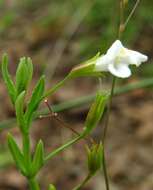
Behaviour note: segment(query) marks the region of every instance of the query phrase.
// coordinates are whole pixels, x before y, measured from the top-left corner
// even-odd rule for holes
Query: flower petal
[[[129,63],[130,64],[132,65],[133,64],[137,66],[139,66],[142,62],[146,62],[148,59],[148,57],[147,56],[136,51],[131,50],[127,49],[126,50],[128,55]]]
[[[112,58],[112,59],[116,59],[114,58],[118,55],[122,48],[124,48],[120,40],[116,40],[108,50],[106,54]]]
[[[95,70],[98,71],[108,71],[108,66],[111,62],[110,57],[109,57],[106,55],[102,55],[101,57],[97,59],[95,66]]]
[[[131,74],[131,70],[129,69],[127,64],[122,63],[119,63],[115,64],[111,64],[108,66],[108,70],[114,75],[121,78],[128,78]]]

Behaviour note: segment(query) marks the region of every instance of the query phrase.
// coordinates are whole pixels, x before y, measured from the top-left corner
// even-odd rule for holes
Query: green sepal
[[[44,146],[42,140],[40,140],[37,145],[36,148],[33,159],[32,163],[32,167],[31,170],[32,176],[35,176],[43,165],[44,163]]]
[[[8,71],[8,58],[7,54],[4,54],[2,60],[2,75],[6,86],[8,91],[8,93],[10,97],[12,103],[14,104],[16,99],[16,88],[12,80]]]
[[[32,62],[30,58],[23,57],[22,59],[21,57],[16,73],[16,83],[17,95],[21,93],[22,91],[26,90],[28,85],[32,78],[33,71],[33,67]]]
[[[102,77],[103,76],[102,72],[99,72],[95,70],[95,65],[96,61],[99,57],[100,53],[97,53],[96,56],[95,56],[87,61],[83,63],[82,63],[78,66],[77,66],[71,70],[71,72],[69,74],[69,78],[73,78],[85,76],[86,76]]]
[[[7,137],[8,145],[8,146],[12,155],[13,158],[17,166],[21,172],[22,174],[26,176],[26,169],[24,161],[24,157],[13,137],[11,134],[8,134],[8,139]]]
[[[48,190],[56,190],[55,186],[51,184],[50,183]]]
[[[88,169],[90,174],[94,175],[100,168],[101,170],[102,165],[103,155],[103,148],[102,143],[98,144],[93,144],[91,148],[87,147],[88,164]]]
[[[88,134],[96,127],[102,116],[104,111],[105,106],[109,96],[105,94],[98,92],[97,94],[94,102],[91,106],[87,116],[85,124],[84,133]]]
[[[33,114],[37,109],[42,99],[44,93],[45,83],[45,78],[43,75],[37,83],[34,89],[30,100],[27,106],[27,109],[25,114],[25,118],[27,126],[29,126],[33,116]]]
[[[20,93],[17,98],[15,104],[15,108],[16,112],[17,122],[22,132],[25,132],[25,125],[24,110],[24,105],[25,91],[24,91]]]

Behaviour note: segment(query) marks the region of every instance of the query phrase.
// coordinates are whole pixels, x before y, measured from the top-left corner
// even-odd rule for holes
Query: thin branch
[[[137,7],[140,2],[140,0],[137,0],[132,10],[126,20],[124,24],[124,29],[125,29],[128,23],[132,17],[135,12],[135,11]]]

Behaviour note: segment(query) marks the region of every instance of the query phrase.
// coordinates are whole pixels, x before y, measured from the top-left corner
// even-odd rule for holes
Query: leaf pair
[[[44,163],[44,149],[43,142],[40,140],[36,147],[36,150],[34,154],[33,161],[31,162],[30,171],[28,170],[29,166],[26,165],[26,161],[24,156],[14,139],[12,135],[10,133],[8,136],[8,145],[13,158],[17,166],[21,172],[24,176],[31,176],[31,177],[35,176],[40,169],[43,165]]]
[[[18,123],[22,132],[24,132],[28,131],[30,123],[32,119],[33,114],[36,110],[38,107],[44,92],[44,88],[45,84],[44,77],[41,77],[33,91],[31,98],[27,106],[26,112],[24,114],[24,107],[25,91],[22,91],[18,96],[15,103],[15,107],[17,120]]]

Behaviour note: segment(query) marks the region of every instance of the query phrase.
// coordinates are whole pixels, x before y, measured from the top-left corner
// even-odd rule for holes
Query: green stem
[[[103,156],[102,164],[103,166],[104,176],[106,189],[107,190],[111,189],[109,187],[109,181],[107,171],[106,160],[105,155],[105,151],[103,146],[103,153],[104,151]]]
[[[60,87],[64,85],[66,81],[70,78],[68,74],[65,78],[58,83],[52,88],[47,91],[42,98],[43,99],[44,99],[49,96],[56,92]]]
[[[137,7],[140,2],[140,0],[137,0],[132,10],[126,20],[124,24],[124,28],[125,28],[132,17]]]
[[[23,153],[27,169],[30,175],[31,169],[31,159],[30,144],[30,140],[29,133],[25,133],[24,135],[23,133]],[[29,184],[30,190],[40,190],[39,185],[35,178],[29,178],[27,177],[28,182]]]
[[[28,180],[29,184],[30,190],[40,190],[40,188],[38,182],[37,183],[36,179],[33,178]]]
[[[102,139],[103,145],[103,156],[104,154],[103,163],[102,161],[104,172],[104,176],[106,188],[106,190],[107,190],[111,189],[109,187],[109,183],[107,171],[106,161],[105,154],[105,141],[108,127],[110,114],[111,109],[112,105],[112,100],[114,93],[116,78],[117,77],[113,76],[113,80],[112,85],[110,96],[109,103],[106,116],[106,123],[105,121],[104,131]]]
[[[105,140],[107,132],[109,121],[110,114],[112,105],[112,100],[114,93],[115,86],[116,80],[116,78],[117,77],[113,76],[112,85],[109,99],[109,103],[107,111],[105,124],[104,129],[103,138],[102,139],[103,143],[103,147],[105,144]]]
[[[84,179],[82,183],[77,186],[78,187],[73,188],[73,190],[81,190],[82,188],[82,186],[83,188],[85,184],[90,180],[93,175],[89,174],[88,174],[86,178]]]
[[[55,156],[70,146],[74,144],[86,136],[83,134],[81,134],[81,135],[69,141],[65,144],[56,149],[46,156],[45,161],[46,162],[51,159],[51,158]]]
[[[28,169],[30,173],[31,159],[30,146],[30,142],[29,133],[25,133],[24,135],[23,133],[23,153],[27,168],[28,168]]]

